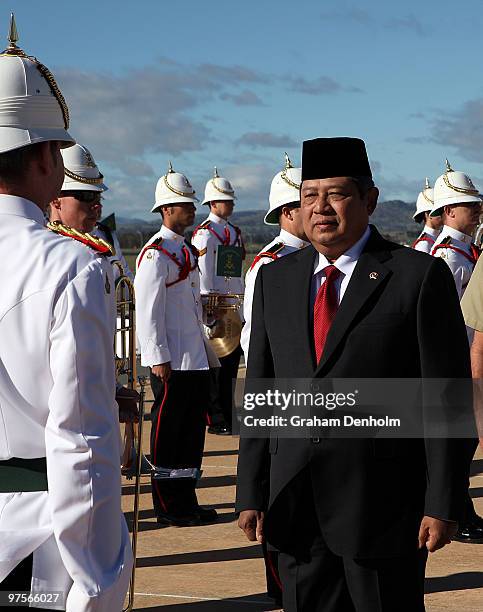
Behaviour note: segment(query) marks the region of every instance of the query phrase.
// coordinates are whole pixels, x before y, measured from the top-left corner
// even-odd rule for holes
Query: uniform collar
[[[440,231],[439,229],[435,229],[429,226],[425,225],[423,231],[423,233],[432,237],[435,238],[439,235]]]
[[[5,214],[18,216],[33,220],[45,226],[45,218],[41,209],[31,201],[21,197],[12,195],[0,194],[0,214]]]
[[[184,236],[182,236],[174,232],[170,229],[164,225],[162,225],[160,231],[160,236],[164,238],[172,240],[180,244],[184,243],[185,239]]]
[[[316,257],[315,264],[314,275],[320,272],[330,265],[334,265],[340,271],[345,275],[350,275],[352,272],[368,240],[371,232],[369,226],[368,226],[360,239],[336,260],[332,263],[320,252],[318,259]]]
[[[214,222],[219,224],[224,225],[228,224],[228,221],[218,216],[212,212],[209,213],[208,219]]]
[[[309,242],[303,240],[297,237],[291,233],[281,228],[278,238],[287,246],[293,247],[301,249],[309,245]]]
[[[472,243],[472,236],[467,235],[458,230],[444,224],[443,228],[442,233],[445,237],[448,236],[469,245]]]

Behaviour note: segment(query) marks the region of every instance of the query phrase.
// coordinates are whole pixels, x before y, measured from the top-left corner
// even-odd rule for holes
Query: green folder
[[[242,273],[242,264],[243,250],[241,246],[223,245],[218,245],[216,259],[216,275],[226,277],[241,277]]]

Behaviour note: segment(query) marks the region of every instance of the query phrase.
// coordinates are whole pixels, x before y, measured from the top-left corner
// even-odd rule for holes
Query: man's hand
[[[170,361],[162,364],[156,365],[152,367],[152,373],[161,380],[162,383],[167,383],[171,375],[171,368]]]
[[[121,423],[132,422],[137,423],[139,420],[139,413],[137,403],[140,397],[138,392],[134,389],[123,387],[119,387],[116,391],[116,398],[115,398],[119,408],[119,419]]]
[[[250,541],[257,541],[260,543],[264,542],[263,531],[264,512],[253,510],[245,510],[240,513],[238,523],[239,528],[243,530]]]
[[[426,546],[429,552],[434,552],[439,549],[450,543],[457,530],[457,523],[453,522],[440,520],[429,516],[424,516],[421,522],[418,539],[419,548]]]

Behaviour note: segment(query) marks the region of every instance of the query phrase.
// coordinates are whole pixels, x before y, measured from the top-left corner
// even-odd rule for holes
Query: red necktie
[[[324,269],[326,280],[320,287],[317,293],[314,305],[314,339],[317,363],[319,362],[321,357],[329,330],[336,313],[338,307],[337,290],[336,292],[335,282],[341,273],[335,266],[330,265]]]

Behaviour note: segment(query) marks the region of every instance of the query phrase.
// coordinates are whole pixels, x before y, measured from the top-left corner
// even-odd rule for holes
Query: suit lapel
[[[292,260],[294,266],[290,280],[289,287],[284,286],[283,291],[288,293],[288,311],[292,316],[290,323],[292,327],[294,335],[302,341],[303,357],[310,366],[312,370],[314,366],[314,354],[312,338],[313,334],[311,327],[310,304],[310,298],[311,284],[314,267],[314,261],[318,252],[313,248],[309,246],[298,253]]]
[[[390,272],[382,262],[391,256],[383,247],[384,241],[378,232],[372,227],[372,232],[367,244],[357,263],[329,332],[321,359],[315,370],[314,376],[320,372],[344,337],[352,323],[363,306],[381,285]]]

